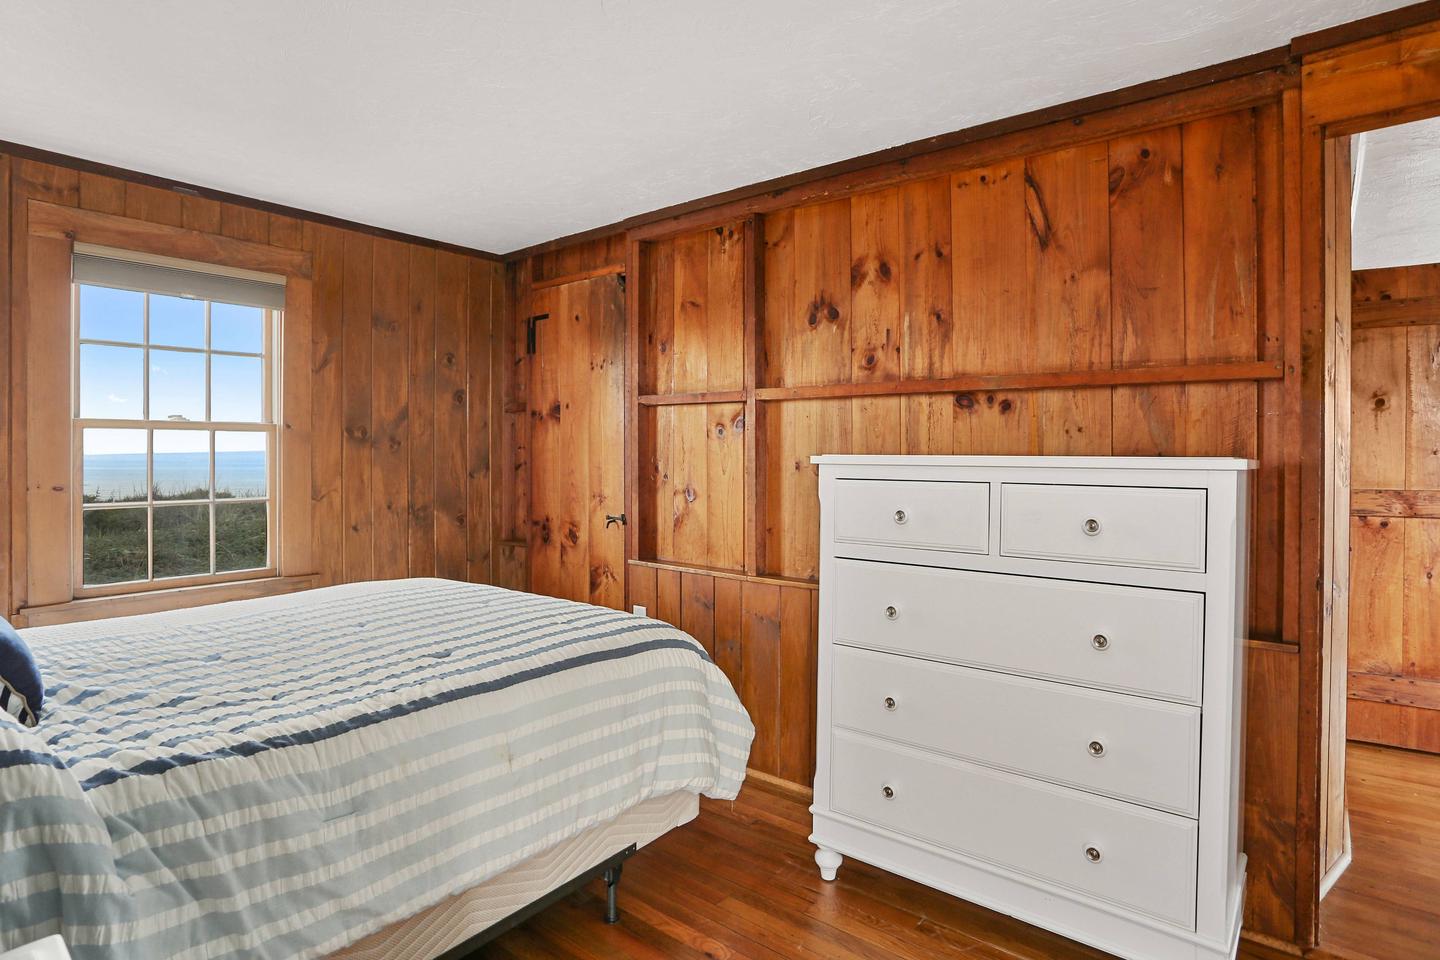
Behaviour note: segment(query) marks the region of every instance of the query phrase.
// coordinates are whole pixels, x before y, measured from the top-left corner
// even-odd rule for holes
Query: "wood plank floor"
[[[1342,957],[1393,960],[1440,957],[1440,756],[1351,742],[1347,756],[1347,781],[1353,852],[1352,864],[1321,904],[1321,945],[1327,950]]]
[[[810,817],[803,803],[750,785],[734,804],[703,801],[700,817],[639,852],[626,866],[620,892],[621,924],[602,924],[602,888],[595,883],[500,938],[477,955],[490,960],[660,960],[787,960],[792,957],[840,960],[1100,960],[1105,954],[852,860],[845,861],[834,884],[820,881],[808,840]],[[1249,960],[1271,960],[1282,955],[1246,944],[1241,955]]]

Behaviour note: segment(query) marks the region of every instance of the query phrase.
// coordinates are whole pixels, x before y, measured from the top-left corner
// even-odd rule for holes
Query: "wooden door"
[[[1348,738],[1440,754],[1440,308],[1440,263],[1362,270],[1353,275],[1354,337],[1352,403],[1353,460],[1351,606],[1349,663]]]
[[[624,297],[621,277],[608,275],[532,292],[527,316],[545,316],[535,322],[528,394],[531,435],[531,500],[529,546],[530,589],[535,592],[617,608],[624,608],[625,530],[620,522],[607,523],[607,517],[619,517],[624,511]]]

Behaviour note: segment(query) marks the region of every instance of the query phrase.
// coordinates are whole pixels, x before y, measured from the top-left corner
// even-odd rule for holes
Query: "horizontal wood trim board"
[[[0,139],[0,153],[78,171],[83,174],[94,174],[122,181],[159,189],[181,196],[214,201],[378,237],[503,263],[505,258],[492,252],[414,235],[254,198],[247,197],[51,151]]]
[[[88,243],[207,263],[212,263],[306,279],[312,277],[313,257],[306,252],[110,214],[69,207],[32,199],[28,203],[29,233],[34,236]]]
[[[624,263],[606,265],[592,269],[558,276],[542,280],[534,280],[531,285],[532,290],[541,290],[604,276],[621,275],[627,271]]]
[[[1274,361],[1237,361],[1233,362],[1095,370],[1060,371],[1022,374],[980,375],[951,378],[889,381],[786,387],[762,387],[755,391],[758,400],[776,401],[1011,390],[1031,390],[1115,386],[1276,380],[1284,377],[1284,365]]]
[[[18,625],[31,627],[61,624],[119,616],[126,616],[193,607],[228,601],[286,594],[321,586],[319,574],[302,575],[264,578],[149,591],[113,596],[83,598],[55,604],[23,608],[17,614]]]
[[[628,561],[629,566],[671,571],[687,574],[693,574],[758,584],[764,584],[813,590],[818,590],[818,582],[813,580],[762,575],[752,575],[739,571],[729,570],[643,559],[632,559]]]
[[[748,398],[744,390],[716,391],[675,394],[662,394],[642,395],[638,396],[638,403],[643,406],[694,405],[717,403],[731,403],[742,402]]]
[[[1440,680],[1400,676],[1370,674],[1352,671],[1349,675],[1348,699],[1401,705],[1430,710],[1440,710]]]
[[[1352,326],[1356,329],[1401,326],[1412,326],[1440,324],[1440,296],[1427,296],[1392,299],[1368,300],[1355,302],[1352,306]]]
[[[1361,489],[1353,491],[1351,502],[1351,516],[1440,519],[1440,490]]]

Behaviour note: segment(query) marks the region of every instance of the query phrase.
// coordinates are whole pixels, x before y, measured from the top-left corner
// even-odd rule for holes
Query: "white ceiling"
[[[425,0],[3,0],[0,4],[0,138],[200,185],[500,253],[668,205],[890,146],[1280,46],[1299,34],[1403,5],[1409,0],[1011,0],[992,4],[973,0]]]
[[[1352,239],[1352,268],[1357,269],[1424,264],[1440,262],[1440,119],[1429,119],[1368,132],[1353,139],[1352,154],[1356,162],[1356,185]]]

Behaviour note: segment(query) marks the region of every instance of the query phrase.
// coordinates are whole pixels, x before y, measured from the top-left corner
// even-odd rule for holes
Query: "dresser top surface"
[[[1093,456],[977,456],[955,455],[865,455],[832,454],[812,456],[811,462],[824,466],[918,466],[937,467],[1138,470],[1242,472],[1258,468],[1258,461],[1237,458],[1205,457],[1115,457]]]

